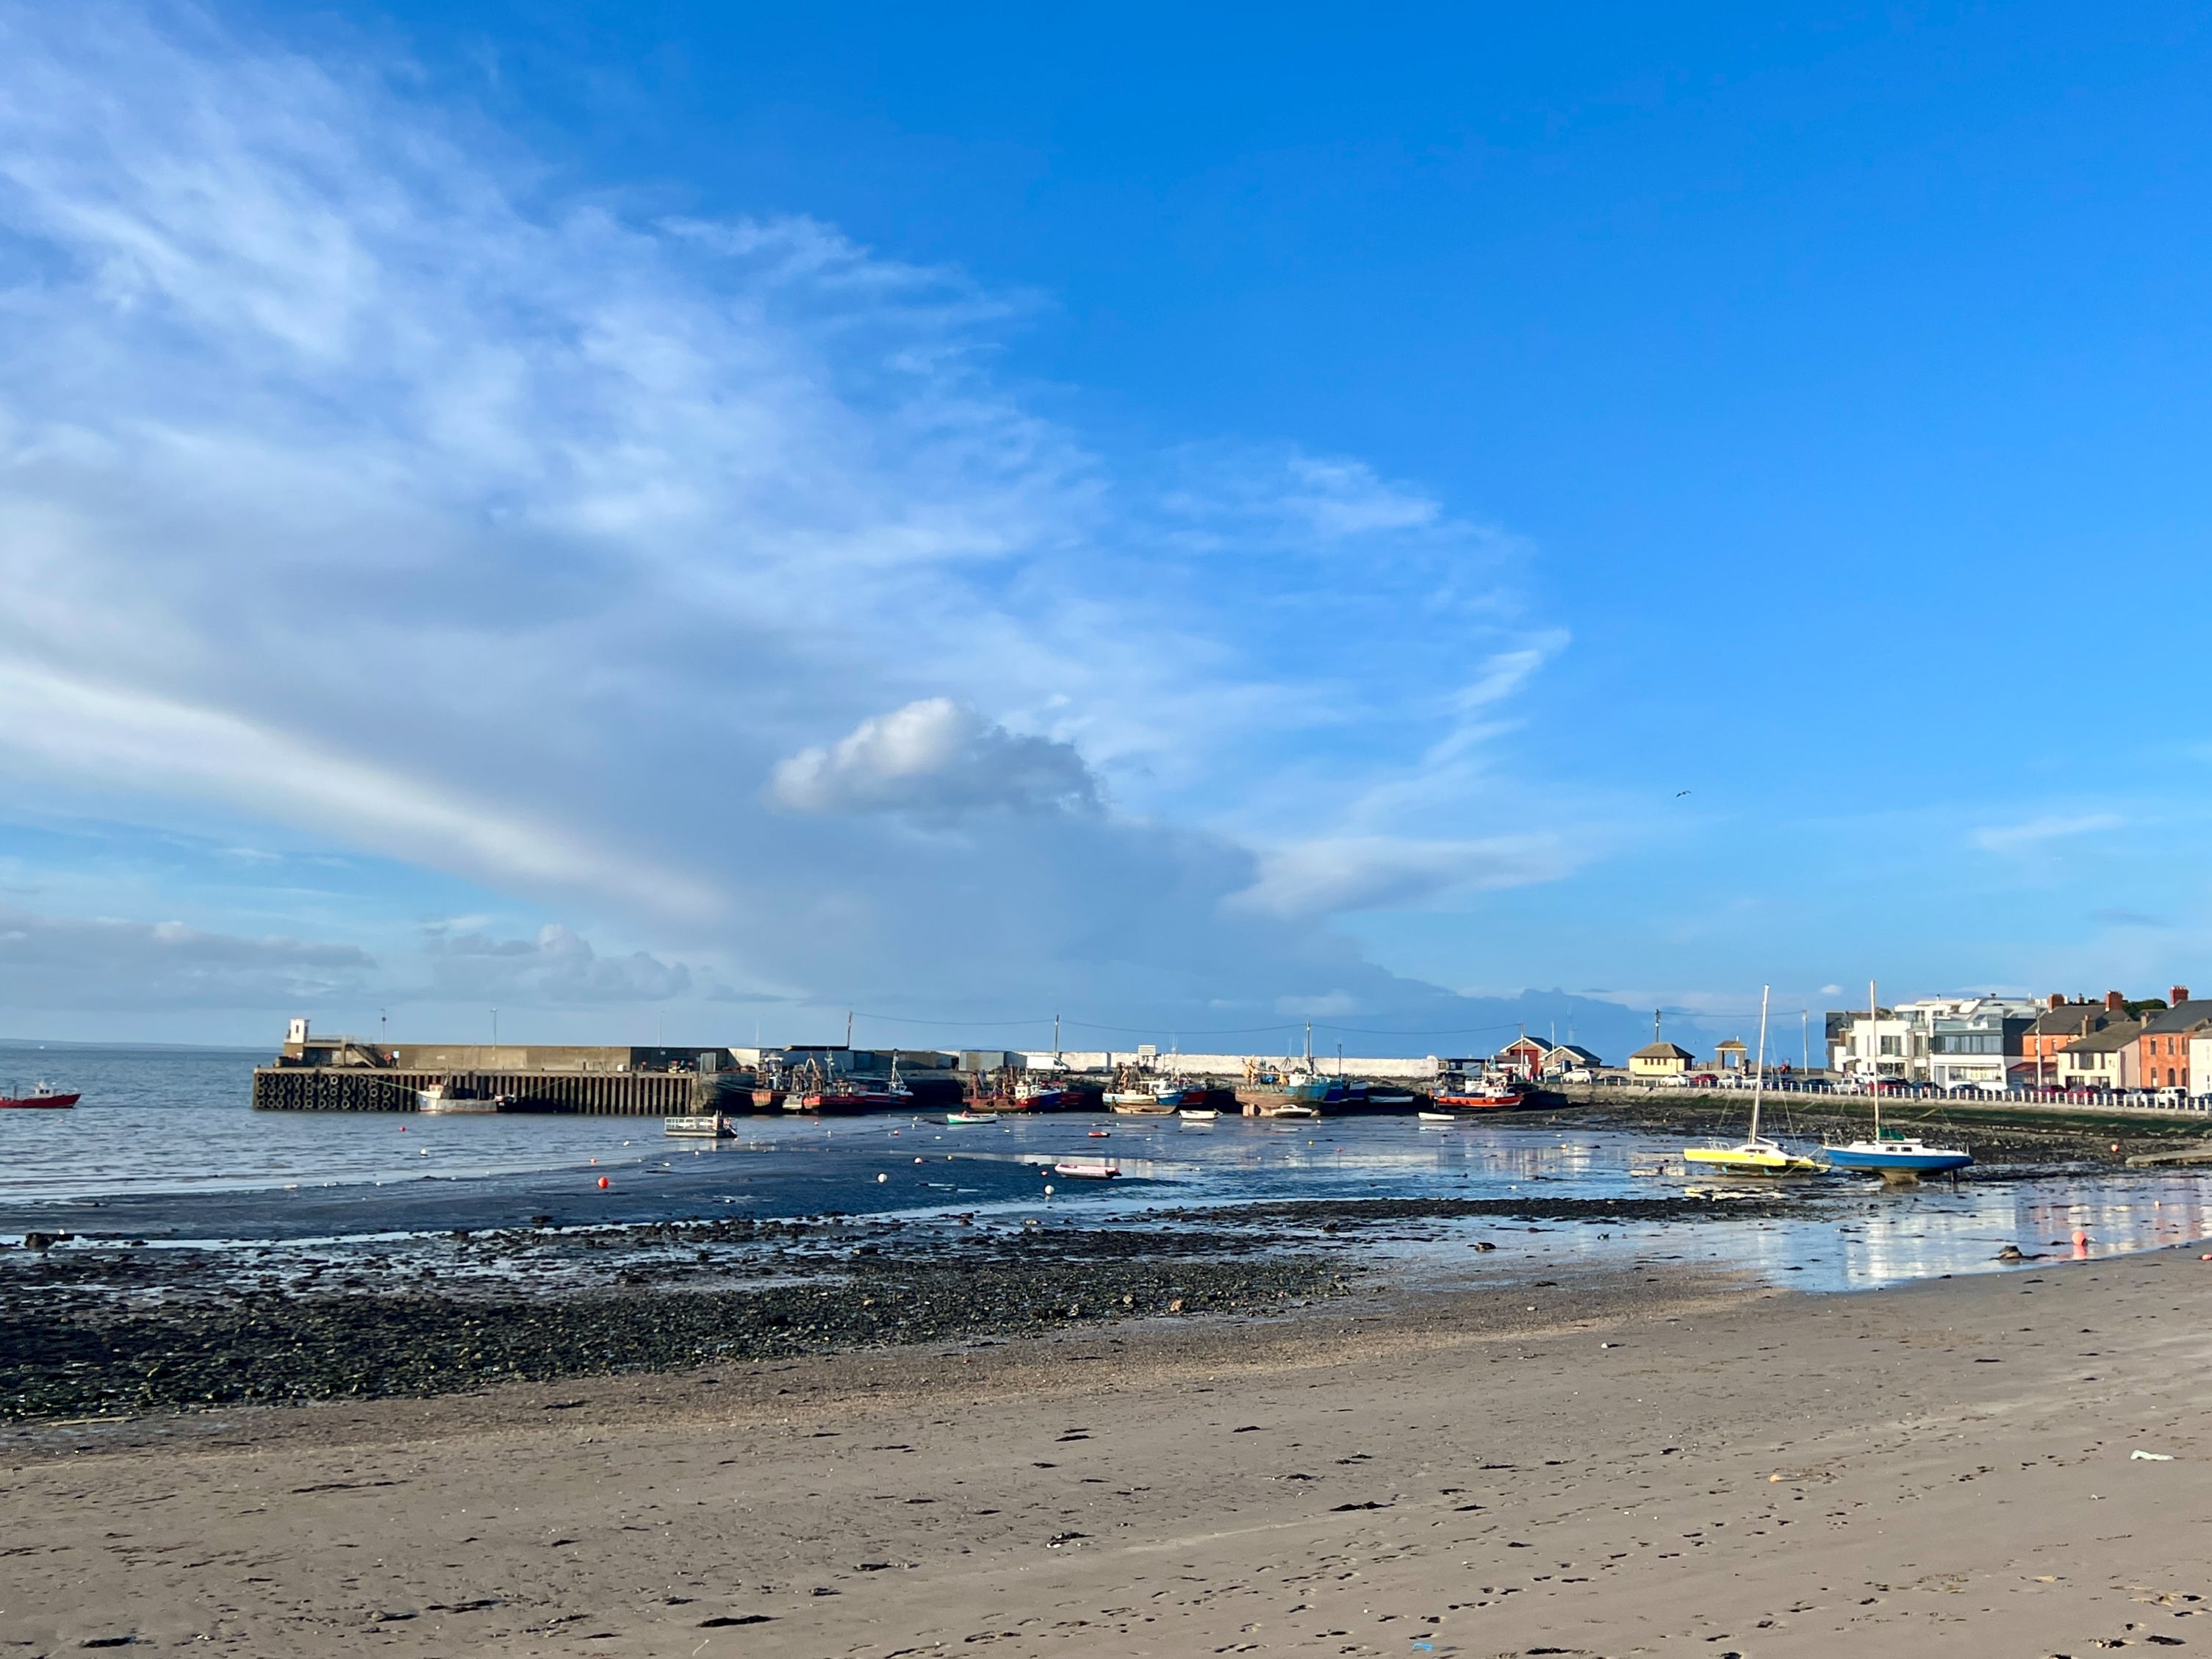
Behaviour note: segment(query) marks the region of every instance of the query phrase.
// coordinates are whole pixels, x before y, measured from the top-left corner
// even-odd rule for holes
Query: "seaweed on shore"
[[[922,1262],[872,1260],[848,1278],[738,1290],[612,1291],[463,1298],[421,1289],[377,1294],[246,1295],[230,1306],[198,1305],[125,1311],[83,1304],[41,1305],[26,1297],[0,1310],[0,1419],[50,1419],[230,1405],[448,1393],[505,1382],[628,1371],[659,1371],[863,1346],[938,1342],[1166,1314],[1254,1314],[1346,1291],[1342,1267],[1309,1257],[1279,1256],[1259,1260]]]
[[[1776,1188],[1736,1194],[1720,1200],[1680,1195],[1653,1197],[1554,1199],[1516,1196],[1509,1199],[1409,1198],[1291,1200],[1158,1211],[1147,1219],[1202,1221],[1218,1227],[1238,1224],[1312,1227],[1467,1217],[1538,1222],[1663,1222],[1705,1219],[1740,1220],[1747,1216],[1788,1213],[1799,1189]]]

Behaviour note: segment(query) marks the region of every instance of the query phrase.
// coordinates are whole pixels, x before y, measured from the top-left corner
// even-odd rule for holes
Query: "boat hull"
[[[1962,1150],[1931,1148],[1909,1150],[1855,1145],[1847,1146],[1823,1148],[1830,1166],[1842,1170],[1915,1176],[1950,1173],[1972,1165],[1972,1155]]]
[[[1510,1110],[1522,1103],[1522,1097],[1517,1093],[1486,1094],[1437,1095],[1433,1102],[1437,1107],[1456,1113],[1484,1112]]]
[[[1062,1162],[1053,1165],[1054,1173],[1064,1178],[1091,1180],[1110,1180],[1118,1178],[1121,1173],[1118,1167],[1108,1163]]]
[[[1810,1176],[1820,1172],[1821,1165],[1808,1158],[1771,1148],[1686,1148],[1681,1155],[1686,1164],[1707,1173],[1766,1176]]]
[[[814,1114],[857,1113],[907,1109],[911,1103],[911,1097],[878,1091],[839,1091],[786,1097],[784,1109]]]
[[[674,1115],[664,1120],[664,1133],[672,1137],[715,1139],[734,1138],[737,1132],[733,1124],[720,1114]]]
[[[74,1107],[82,1097],[77,1094],[53,1094],[21,1097],[0,1097],[0,1109],[62,1109]]]

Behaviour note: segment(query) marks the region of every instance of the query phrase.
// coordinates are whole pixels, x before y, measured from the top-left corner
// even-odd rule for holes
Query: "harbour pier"
[[[506,1111],[667,1117],[750,1109],[751,1073],[735,1066],[729,1051],[653,1046],[385,1044],[353,1037],[312,1035],[305,1020],[295,1020],[279,1055],[253,1073],[252,1106],[262,1110],[388,1112],[417,1110],[422,1091],[440,1086],[452,1100],[497,1103]]]

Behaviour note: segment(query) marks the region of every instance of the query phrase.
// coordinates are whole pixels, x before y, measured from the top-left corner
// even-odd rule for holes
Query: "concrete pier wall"
[[[721,1073],[374,1069],[366,1067],[280,1066],[256,1069],[252,1104],[258,1110],[349,1111],[416,1111],[417,1091],[441,1084],[454,1093],[478,1100],[505,1095],[511,1110],[595,1115],[658,1116],[750,1109],[750,1080]]]

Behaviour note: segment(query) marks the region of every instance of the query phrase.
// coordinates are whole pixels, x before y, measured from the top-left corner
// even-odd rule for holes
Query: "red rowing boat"
[[[19,1097],[0,1096],[0,1109],[60,1109],[74,1107],[81,1098],[80,1093],[57,1093],[41,1080],[27,1096]]]

